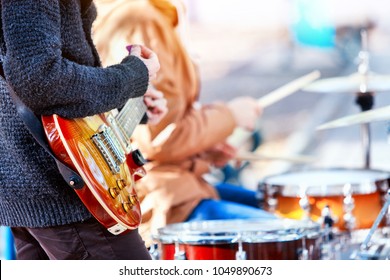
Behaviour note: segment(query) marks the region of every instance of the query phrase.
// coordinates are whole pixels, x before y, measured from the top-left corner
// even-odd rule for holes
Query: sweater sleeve
[[[7,79],[14,88],[21,100],[37,114],[58,114],[64,117],[77,118],[104,112],[123,106],[129,98],[141,96],[145,93],[148,83],[148,70],[142,61],[134,56],[128,56],[121,63],[105,68],[97,67],[91,63],[79,61],[85,52],[91,56],[93,46],[89,45],[86,39],[78,1],[69,1],[67,11],[73,11],[66,15],[60,13],[65,11],[59,8],[63,3],[58,0],[2,0],[2,23],[7,52],[4,62],[4,69]],[[63,44],[68,44],[67,39],[74,40],[78,43],[86,41],[74,54],[64,56]],[[62,20],[65,15],[71,26],[64,26]]]

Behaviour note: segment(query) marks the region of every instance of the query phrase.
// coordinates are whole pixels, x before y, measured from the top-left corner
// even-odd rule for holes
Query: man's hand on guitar
[[[148,124],[154,125],[160,122],[163,117],[167,114],[168,110],[167,105],[167,101],[164,97],[162,92],[157,90],[151,86],[150,85],[147,91],[144,96],[144,100],[145,104],[147,107]]]
[[[149,82],[155,79],[160,68],[160,65],[159,60],[155,52],[154,52],[148,48],[142,45],[131,45],[126,47],[129,51],[129,54],[132,55],[136,56],[142,60],[148,69],[149,73]]]

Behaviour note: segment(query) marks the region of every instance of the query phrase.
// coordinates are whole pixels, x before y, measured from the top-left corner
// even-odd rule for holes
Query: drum
[[[281,218],[283,219],[259,220],[224,220],[198,221],[183,223],[171,224],[158,230],[158,234],[153,238],[158,245],[158,259],[167,260],[179,259],[196,260],[231,260],[242,259],[257,260],[261,259],[276,260],[320,259],[321,243],[321,238],[320,225],[316,223],[300,221]]]
[[[378,170],[358,169],[329,169],[325,170],[309,170],[298,172],[289,172],[264,178],[259,184],[259,191],[264,195],[265,209],[281,217],[296,219],[310,218],[315,221],[322,223],[326,217],[331,217],[333,222],[333,226],[343,231],[348,230],[370,228],[378,215],[384,202],[384,197],[388,188],[390,173]]]

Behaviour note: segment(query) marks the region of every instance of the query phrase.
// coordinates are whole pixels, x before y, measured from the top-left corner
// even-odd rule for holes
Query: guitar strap
[[[46,151],[55,161],[58,167],[59,171],[69,186],[74,189],[80,189],[84,186],[84,182],[81,176],[61,162],[55,156],[51,151],[46,139],[46,136],[43,129],[42,124],[39,119],[19,98],[10,84],[6,80],[3,72],[1,67],[0,71],[1,77],[9,88],[10,95],[13,100],[17,110],[21,118],[32,135],[35,139]]]

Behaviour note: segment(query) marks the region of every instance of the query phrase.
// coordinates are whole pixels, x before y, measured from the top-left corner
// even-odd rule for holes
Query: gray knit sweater
[[[38,115],[55,113],[65,117],[76,118],[108,111],[123,106],[130,97],[142,96],[146,90],[148,82],[148,70],[139,58],[127,56],[120,64],[106,68],[101,68],[99,59],[91,38],[91,26],[97,12],[90,0],[1,0],[0,5],[1,14],[0,57],[7,80],[14,88],[20,99]],[[76,194],[65,182],[57,170],[55,162],[31,136],[16,111],[5,85],[1,81],[0,89],[0,225],[38,227],[61,225],[84,220],[91,216]]]

